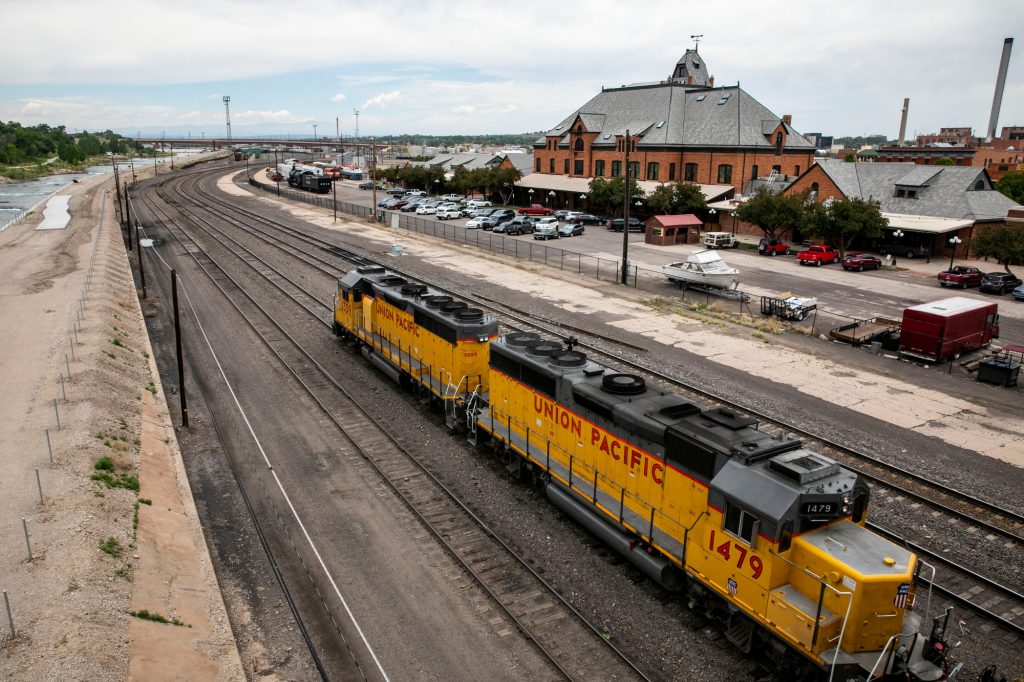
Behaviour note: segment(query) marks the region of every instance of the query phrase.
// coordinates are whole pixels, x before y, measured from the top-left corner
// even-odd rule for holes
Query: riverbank
[[[22,164],[14,166],[6,165],[0,165],[0,185],[18,183],[55,175],[68,174],[87,173],[89,168],[100,166],[113,166],[111,157],[104,155],[89,158],[79,164],[71,164],[58,160],[50,159],[29,164]],[[136,157],[118,156],[113,159],[119,165],[129,165],[132,159],[137,160],[140,165],[147,162],[152,163],[153,155]],[[156,153],[157,158],[164,158],[175,155],[171,153]]]

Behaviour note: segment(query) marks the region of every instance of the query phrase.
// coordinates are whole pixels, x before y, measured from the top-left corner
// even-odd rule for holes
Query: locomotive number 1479
[[[732,541],[727,535],[718,536],[713,528],[709,534],[709,540],[708,549],[716,553],[726,561],[733,563],[738,569],[749,571],[755,580],[759,578],[763,571],[763,560],[748,548],[739,543]]]

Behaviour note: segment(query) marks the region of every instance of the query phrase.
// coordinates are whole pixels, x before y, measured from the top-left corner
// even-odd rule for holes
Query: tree
[[[589,184],[589,190],[587,196],[591,206],[598,206],[616,215],[621,215],[626,191],[626,186],[622,177],[607,179],[599,177],[591,180]],[[629,184],[630,188],[630,201],[644,198],[644,193],[634,178],[630,178]]]
[[[704,196],[697,185],[684,181],[680,181],[672,185],[659,185],[646,200],[647,205],[655,211],[661,214],[685,214],[706,208],[706,201]]]
[[[514,189],[515,183],[521,179],[522,175],[518,169],[514,168],[505,168],[498,166],[491,168],[494,178],[493,185],[501,197],[502,204],[509,204]]]
[[[803,230],[838,248],[841,257],[845,257],[846,250],[855,239],[862,238],[869,239],[879,237],[883,229],[888,226],[888,219],[881,215],[879,201],[852,198],[844,201],[832,201],[827,205],[812,203],[804,208],[801,224]]]
[[[844,161],[847,162],[851,162],[851,163],[856,161],[856,157],[854,153],[852,152],[847,152],[844,156]]]
[[[780,193],[761,186],[756,191],[753,197],[736,209],[735,216],[740,220],[754,225],[762,230],[767,238],[775,239],[785,230],[800,225],[808,202],[808,192],[790,195]]]
[[[980,231],[973,243],[974,252],[980,256],[995,257],[1007,272],[1011,272],[1010,265],[1024,265],[1024,226],[989,226]]]
[[[1020,171],[1012,171],[1005,174],[996,184],[996,189],[1003,194],[1019,204],[1024,204],[1024,172]]]
[[[941,157],[935,161],[934,165],[939,166],[955,166],[953,159],[948,157]]]

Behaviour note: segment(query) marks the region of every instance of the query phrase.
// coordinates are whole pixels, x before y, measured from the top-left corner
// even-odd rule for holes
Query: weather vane
[[[691,35],[690,38],[695,40],[695,45],[694,50],[697,51],[699,44],[700,39],[703,38],[703,34],[700,34],[696,35]]]

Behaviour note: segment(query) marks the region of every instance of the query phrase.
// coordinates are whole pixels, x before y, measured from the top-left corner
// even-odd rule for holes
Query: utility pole
[[[623,247],[622,260],[621,283],[625,285],[628,283],[628,274],[629,270],[628,261],[628,230],[630,201],[630,150],[631,140],[629,130],[626,130],[625,137],[625,169],[624,173],[625,177],[624,204],[623,227]]]
[[[229,105],[231,99],[230,96],[225,95],[222,99],[225,107],[226,117],[226,129],[227,141],[230,143],[232,139],[230,118]]]
[[[353,109],[355,117],[355,142],[356,146],[355,150],[356,154],[356,165],[361,167],[361,159],[360,148],[358,147],[359,137],[359,113],[360,113],[358,109]]]
[[[376,163],[375,138],[371,138],[371,167],[372,195],[372,209],[374,222],[377,222],[377,211],[376,213],[377,203]]]
[[[179,313],[177,278],[176,271],[171,269],[173,311],[174,315],[176,351],[182,424],[183,427],[188,427],[188,412],[184,376],[181,335],[181,329]]]
[[[124,189],[125,199],[125,210],[126,224],[128,236],[128,241],[127,248],[129,253],[132,251],[132,227],[130,211],[130,201],[127,184]]]

